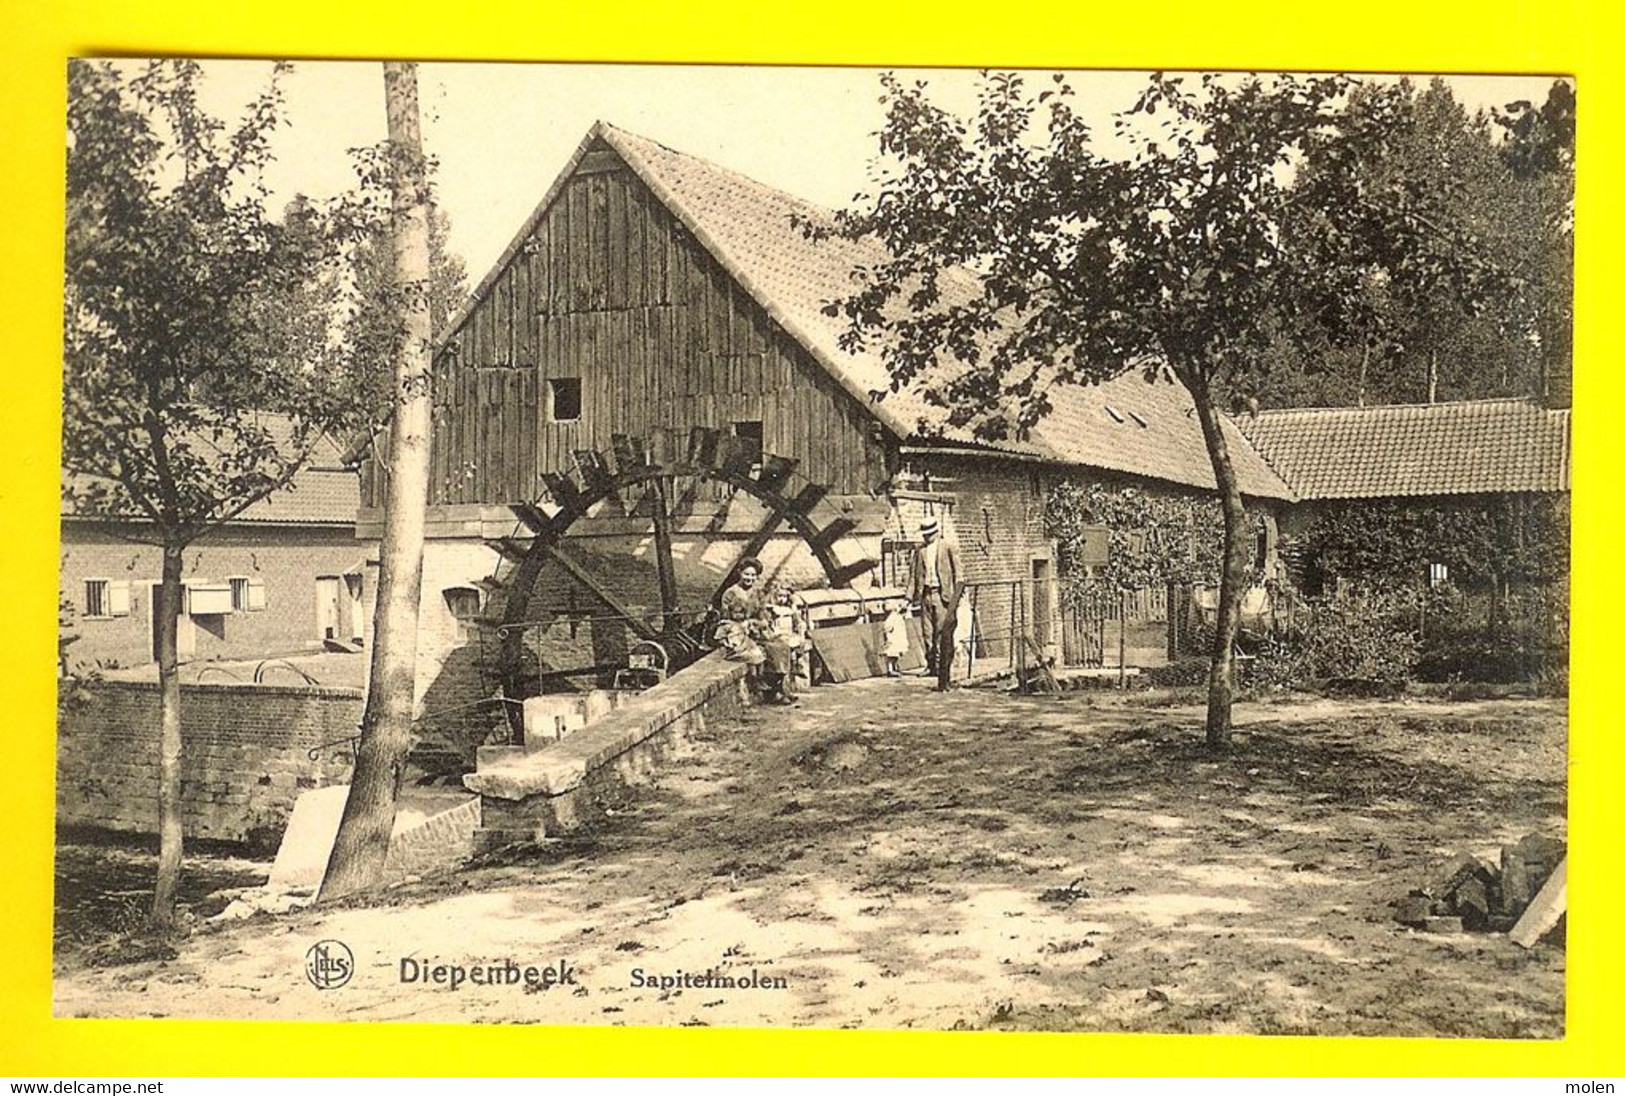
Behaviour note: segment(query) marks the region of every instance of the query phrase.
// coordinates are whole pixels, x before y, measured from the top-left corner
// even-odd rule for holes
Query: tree
[[[1534,395],[1566,400],[1572,291],[1573,91],[1559,80],[1540,111],[1523,101],[1489,115],[1470,116],[1442,80],[1419,89],[1403,80],[1353,87],[1340,124],[1344,139],[1309,149],[1293,183],[1298,192],[1321,194],[1294,204],[1284,227],[1292,248],[1320,248],[1352,282],[1321,314],[1302,318],[1319,336],[1282,341],[1254,389],[1263,404],[1272,406],[1325,405]],[[1414,252],[1386,253],[1371,246],[1390,235],[1383,221],[1403,210],[1427,210],[1432,242],[1447,261]],[[1466,251],[1481,256],[1477,270],[1447,260]],[[1346,220],[1328,224],[1326,209],[1342,208]]]
[[[391,170],[387,147],[361,150],[356,168],[366,190],[383,189],[382,216],[369,224],[354,250],[350,264],[354,305],[344,328],[345,383],[351,387],[355,406],[365,409],[371,428],[368,435],[381,438],[385,424],[393,413],[401,313],[409,303],[409,294],[396,284],[389,194]],[[462,260],[449,247],[450,219],[442,210],[431,205],[429,224],[429,263],[428,293],[432,338],[438,341],[468,298],[466,270]],[[432,196],[433,161],[425,159]]]
[[[1311,146],[1295,184],[1301,215],[1287,226],[1295,245],[1318,251],[1318,260],[1364,280],[1322,319],[1352,329],[1364,346],[1361,362],[1378,367],[1366,373],[1390,401],[1528,393],[1537,383],[1530,308],[1533,284],[1525,255],[1539,250],[1542,231],[1531,189],[1513,176],[1496,144],[1488,115],[1470,116],[1441,79],[1418,91],[1407,81],[1356,85],[1342,114],[1340,139]]]
[[[1530,338],[1538,349],[1540,368],[1539,394],[1554,404],[1567,405],[1571,392],[1573,300],[1576,95],[1569,82],[1556,79],[1540,109],[1525,101],[1514,102],[1494,115],[1507,137],[1501,149],[1505,162],[1527,193],[1523,223],[1529,244],[1514,256],[1520,261]]]
[[[182,726],[176,643],[184,553],[190,545],[255,502],[286,486],[326,431],[344,428],[349,416],[323,365],[330,315],[312,305],[319,283],[334,276],[348,230],[342,203],[324,211],[308,201],[295,202],[280,219],[269,214],[260,178],[280,116],[279,67],[240,123],[229,126],[198,107],[199,65],[189,61],[153,61],[128,80],[111,64],[74,60],[69,69],[63,448],[66,500],[79,512],[143,520],[139,535],[162,549],[162,579],[154,606],[160,683],[159,860],[152,916],[158,927],[173,925],[183,842],[180,809]]]
[[[396,809],[396,801],[410,743],[415,704],[417,629],[429,480],[429,433],[431,408],[430,197],[419,127],[416,66],[408,62],[383,64],[393,213],[392,250],[397,317],[392,336],[395,364],[380,575],[368,693],[350,791],[321,888],[323,901],[343,897],[375,887],[382,880]]]
[[[890,252],[885,262],[855,272],[855,292],[826,309],[848,321],[842,344],[853,350],[877,338],[895,389],[915,384],[947,411],[948,422],[990,440],[1025,432],[1051,410],[1050,391],[1057,385],[1098,383],[1134,370],[1151,383],[1177,380],[1191,395],[1214,475],[1224,526],[1220,600],[1208,688],[1207,740],[1216,747],[1227,744],[1234,687],[1233,654],[1249,549],[1248,525],[1221,413],[1220,399],[1248,397],[1262,358],[1280,341],[1315,326],[1301,321],[1347,296],[1361,278],[1328,254],[1303,255],[1288,246],[1283,230],[1295,203],[1325,199],[1324,218],[1336,226],[1357,221],[1363,246],[1447,276],[1468,277],[1453,251],[1433,246],[1427,207],[1404,210],[1392,196],[1300,191],[1291,178],[1307,153],[1372,139],[1372,131],[1340,132],[1350,81],[1339,77],[1152,76],[1132,107],[1115,117],[1112,138],[1126,155],[1103,155],[1063,75],[1034,97],[1019,74],[995,73],[984,78],[973,125],[931,103],[926,85],[884,76],[875,194],[811,233],[877,237]]]

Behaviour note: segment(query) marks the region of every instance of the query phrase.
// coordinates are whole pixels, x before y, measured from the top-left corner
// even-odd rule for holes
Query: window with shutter
[[[108,581],[103,579],[86,579],[85,584],[84,617],[89,618],[105,617],[109,615],[107,608],[107,593]]]
[[[126,581],[115,581],[107,584],[107,607],[108,615],[115,617],[129,616],[131,603],[130,584]]]
[[[266,607],[266,589],[263,580],[256,578],[249,578],[247,582],[247,601],[246,606],[248,611],[263,611]]]

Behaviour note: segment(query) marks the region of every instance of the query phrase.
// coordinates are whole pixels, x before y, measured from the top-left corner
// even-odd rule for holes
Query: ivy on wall
[[[1152,492],[1138,487],[1095,482],[1062,482],[1051,487],[1045,503],[1045,533],[1056,541],[1059,568],[1065,577],[1062,596],[1077,600],[1084,592],[1152,587],[1171,581],[1217,583],[1224,540],[1222,516],[1216,499],[1203,496]],[[1089,527],[1104,527],[1108,532],[1108,559],[1104,565],[1095,566],[1090,577],[1084,567],[1084,538]],[[1262,517],[1253,518],[1257,527],[1262,529]]]

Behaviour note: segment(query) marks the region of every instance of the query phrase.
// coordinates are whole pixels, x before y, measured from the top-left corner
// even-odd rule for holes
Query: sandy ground
[[[392,890],[383,905],[300,912],[198,931],[171,961],[90,970],[70,952],[58,960],[56,1015],[513,1022],[1557,1037],[1563,1032],[1564,950],[1550,943],[1526,953],[1500,936],[1422,934],[1392,923],[1389,902],[1429,879],[1429,867],[1460,849],[1487,853],[1533,829],[1564,837],[1564,707],[1555,701],[1300,702],[1238,705],[1235,748],[1219,757],[1200,748],[1200,711],[1126,703],[1115,696],[1015,697],[978,690],[939,695],[908,679],[815,690],[797,712],[757,711],[710,733],[596,833],[559,841],[512,861]],[[571,981],[548,987],[402,984],[403,957],[426,964],[566,966]],[[355,976],[339,989],[317,990],[305,979],[306,950],[327,939],[344,941],[356,958]],[[777,988],[637,985],[638,979],[714,972],[745,980],[781,980]]]

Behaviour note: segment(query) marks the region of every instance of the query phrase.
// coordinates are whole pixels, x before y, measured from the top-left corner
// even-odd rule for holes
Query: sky
[[[424,63],[418,68],[425,151],[438,160],[437,200],[450,219],[450,246],[466,263],[471,285],[481,279],[517,232],[595,120],[603,120],[829,207],[844,206],[863,188],[881,117],[878,99],[880,70],[854,68],[559,64]],[[277,134],[266,180],[275,203],[302,193],[321,198],[338,192],[354,182],[348,149],[378,143],[385,135],[381,66],[377,62],[302,61],[285,80],[286,124]],[[234,119],[267,83],[269,61],[207,61],[202,105],[217,115]],[[1144,73],[1094,72],[1069,73],[1080,112],[1104,130],[1110,113],[1130,105],[1144,83]],[[1520,100],[1544,101],[1552,77],[1448,76],[1457,98],[1473,110]],[[930,83],[940,103],[968,114],[974,103],[975,72],[964,70],[911,70]]]

